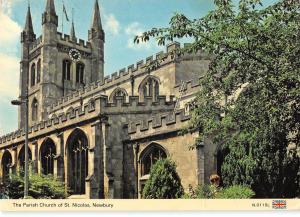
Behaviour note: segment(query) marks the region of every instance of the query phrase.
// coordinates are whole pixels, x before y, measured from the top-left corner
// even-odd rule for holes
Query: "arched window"
[[[150,174],[151,167],[160,159],[163,159],[167,157],[167,155],[164,149],[159,145],[155,143],[154,143],[150,145],[142,152],[141,157],[141,176],[144,176]]]
[[[186,103],[188,104],[185,104],[184,109],[185,114],[188,115],[190,114],[190,103]]]
[[[54,158],[56,155],[56,148],[55,144],[52,139],[47,138],[42,144],[41,146],[40,153],[41,168],[41,172],[46,175],[50,174],[54,174]]]
[[[2,161],[2,174],[3,180],[5,180],[9,177],[11,164],[12,164],[12,157],[9,151],[7,150],[6,150],[3,155],[2,159],[1,163]]]
[[[152,76],[148,76],[148,77],[144,79],[144,80],[141,84],[139,88],[139,93],[143,101],[145,98],[146,97],[152,97],[153,100],[156,101],[158,96],[159,96],[159,80],[156,78]]]
[[[83,84],[84,84],[84,69],[85,67],[83,63],[77,63],[76,66],[76,83]]]
[[[119,88],[118,88],[114,90],[110,96],[110,102],[114,102],[116,101],[116,97],[124,97],[125,100],[126,96],[128,96],[128,95],[125,89]]]
[[[88,175],[88,141],[87,137],[83,131],[79,129],[75,129],[69,137],[67,141],[67,148],[68,170],[68,185],[72,194],[85,194],[85,180]]]
[[[71,66],[71,61],[69,60],[63,60],[63,80],[71,80],[71,70],[70,72]]]
[[[36,76],[35,72],[36,74],[36,66],[34,62],[31,67],[31,86],[34,86],[35,84],[35,80]]]
[[[37,65],[37,84],[40,83],[41,77],[41,61],[39,58]]]
[[[25,171],[25,146],[23,146],[20,151],[19,153],[18,160],[20,170],[21,174]],[[30,162],[32,158],[32,154],[30,149],[28,146],[28,159]]]
[[[32,107],[31,105],[32,113],[32,121],[37,121],[38,117],[38,102],[35,97],[32,102]]]

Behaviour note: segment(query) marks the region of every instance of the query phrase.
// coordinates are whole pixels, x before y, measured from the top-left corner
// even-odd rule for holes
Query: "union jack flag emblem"
[[[286,200],[273,200],[272,203],[272,208],[275,209],[286,209],[287,207],[287,205]]]

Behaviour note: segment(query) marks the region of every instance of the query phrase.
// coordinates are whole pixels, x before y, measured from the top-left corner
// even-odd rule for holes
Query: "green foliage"
[[[211,199],[215,198],[215,196],[218,191],[217,187],[213,185],[199,185],[195,190],[195,195],[194,197],[198,199]]]
[[[235,185],[233,186],[229,186],[231,187],[221,189],[218,193],[217,193],[215,198],[220,199],[248,199],[254,197],[255,193],[248,187],[239,185]]]
[[[181,183],[181,181],[176,171],[176,164],[169,159],[161,159],[156,162],[151,169],[150,176],[146,183],[141,196],[145,199],[172,199],[181,198],[184,192]]]
[[[29,189],[28,193],[30,198],[39,199],[62,199],[66,198],[67,195],[65,193],[65,188],[63,183],[57,180],[51,175],[43,176],[44,175],[32,174],[29,177]],[[9,198],[14,199],[19,199],[24,197],[24,177],[19,175],[12,175],[10,179],[5,184],[6,188],[6,192],[8,192]]]
[[[253,198],[255,194],[249,187],[245,186],[237,185],[231,186],[227,188],[217,188],[216,186],[212,185],[199,185],[192,194],[186,194],[181,198],[186,199],[246,199]]]
[[[135,42],[146,41],[155,36],[160,44],[179,38],[187,37],[193,40],[190,46],[176,50],[176,55],[182,55],[187,52],[196,52],[200,51],[211,54],[211,61],[208,72],[200,81],[202,87],[197,98],[191,128],[199,130],[201,137],[213,137],[215,143],[220,144],[223,155],[222,178],[225,186],[240,185],[250,186],[255,192],[257,197],[288,198],[295,197],[300,194],[300,160],[298,151],[300,142],[300,37],[300,3],[296,0],[281,0],[274,4],[267,7],[263,7],[260,0],[240,0],[236,6],[232,0],[215,0],[216,8],[204,17],[197,19],[191,20],[182,14],[176,14],[171,18],[169,27],[159,29],[155,28],[136,38]]]
[[[5,180],[4,187],[5,185],[5,193],[6,191],[10,199],[20,199],[24,197],[24,179],[22,176],[16,175],[11,175],[10,179]]]

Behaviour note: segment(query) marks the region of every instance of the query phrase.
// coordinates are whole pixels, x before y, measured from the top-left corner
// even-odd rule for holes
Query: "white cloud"
[[[13,5],[17,3],[23,1],[21,0],[0,0],[0,13],[2,13],[6,14],[10,16],[12,12],[12,9]]]
[[[136,22],[133,22],[126,27],[125,32],[128,35],[129,39],[128,37],[127,47],[131,49],[137,50],[140,49],[144,49],[148,50],[156,46],[158,46],[152,41],[145,42],[141,42],[138,44],[134,43],[134,39],[138,34],[138,36],[142,35],[143,31],[144,33],[145,31],[142,27],[140,23]]]
[[[19,83],[17,78],[19,77],[19,58],[2,54],[0,52],[0,64],[1,68],[0,70],[1,74],[0,85],[0,97],[3,98],[16,98],[18,94],[18,87],[19,87],[18,83]]]
[[[13,1],[1,0],[1,5],[6,7],[1,7],[0,14],[0,27],[1,25],[0,32],[0,64],[1,68],[0,70],[1,74],[0,85],[0,96],[3,100],[9,98],[16,97],[18,94],[18,88],[19,66],[19,62],[20,60],[17,54],[17,47],[19,43],[20,33],[22,29],[16,22],[9,17],[9,15]]]
[[[0,127],[0,135],[6,132],[11,131],[16,128],[16,108],[12,108],[10,104],[10,100],[17,98],[19,89],[19,63],[20,61],[18,49],[20,36],[22,29],[18,23],[11,19],[12,12],[12,8],[15,3],[20,2],[20,0],[0,0],[0,67],[1,65],[0,72],[1,76],[0,83],[0,102],[1,106],[0,121],[2,123]]]
[[[134,22],[127,26],[126,30],[125,28],[125,33],[128,35],[137,34],[139,35],[143,33],[143,31],[138,22]]]
[[[104,16],[105,22],[104,29],[105,27],[106,32],[108,32],[112,34],[112,35],[116,35],[118,34],[120,30],[120,26],[119,22],[115,17],[113,14],[108,14],[110,15]]]
[[[22,30],[21,26],[20,26],[7,15],[3,13],[0,12],[0,27],[1,25],[0,32],[0,42],[1,40],[0,47],[0,52],[3,53],[12,53],[12,52],[16,53],[18,44],[19,43],[20,33]]]
[[[0,13],[4,13],[8,15],[11,15],[12,9],[12,5],[13,1],[11,0],[0,0]]]

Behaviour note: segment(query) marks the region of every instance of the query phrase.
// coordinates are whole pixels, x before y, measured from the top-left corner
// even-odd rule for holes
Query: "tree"
[[[142,195],[143,199],[174,199],[179,198],[183,195],[184,191],[182,186],[181,181],[176,171],[176,164],[169,159],[160,159],[155,163],[151,169],[150,173],[150,177],[147,181],[143,190]]]
[[[135,38],[135,42],[147,41],[152,37],[156,37],[159,44],[163,45],[167,41],[172,41],[177,38],[189,37],[193,40],[189,47],[179,49],[173,54],[178,56],[193,52],[205,52],[211,54],[211,61],[209,69],[205,76],[200,80],[202,87],[198,94],[191,124],[192,129],[198,129],[201,134],[200,140],[206,137],[213,137],[214,142],[221,145],[221,150],[223,154],[222,177],[225,186],[238,185],[251,186],[257,197],[294,197],[300,194],[300,161],[299,157],[300,119],[300,2],[296,0],[282,0],[272,5],[264,7],[260,0],[240,0],[237,6],[230,0],[215,0],[215,9],[202,18],[191,20],[182,14],[176,14],[171,19],[169,28],[154,28]]]
[[[47,175],[47,176],[35,174],[31,174],[29,177],[29,196],[30,198],[39,199],[62,199],[66,198],[65,188],[63,183],[57,180],[51,175]],[[10,199],[19,199],[24,197],[24,177],[20,175],[12,175],[7,181],[5,184],[6,187],[5,192],[7,192]]]

